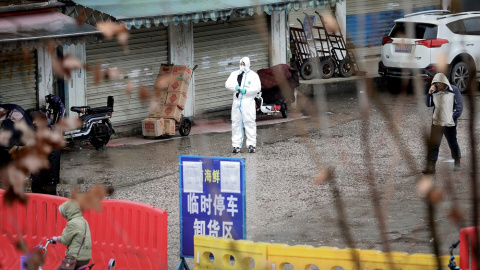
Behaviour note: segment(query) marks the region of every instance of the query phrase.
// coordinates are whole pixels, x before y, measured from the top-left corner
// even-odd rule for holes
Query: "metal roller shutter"
[[[128,42],[129,53],[125,53],[121,46],[115,40],[93,45],[87,45],[86,50],[86,59],[89,64],[101,63],[103,67],[116,68],[121,72],[123,79],[116,81],[111,80],[102,82],[98,85],[94,85],[94,76],[93,72],[87,72],[87,105],[93,107],[102,106],[106,106],[107,102],[107,97],[110,95],[114,96],[114,111],[112,121],[113,125],[120,125],[133,123],[137,123],[148,116],[149,102],[142,102],[139,97],[138,90],[138,86],[146,86],[153,91],[153,86],[157,77],[161,63],[168,63],[167,32],[166,27],[162,27],[134,29],[130,30],[130,34]],[[135,87],[133,92],[130,96],[125,91],[126,85],[129,81],[133,82]]]
[[[9,103],[16,104],[22,107],[24,110],[37,107],[36,68],[35,50],[33,50],[26,54],[21,50],[14,50],[10,51],[4,51],[0,52],[0,103]]]
[[[288,22],[289,26],[294,27],[301,28],[301,26],[298,20],[300,20],[303,24],[305,21],[305,13],[309,15],[310,17],[314,16],[314,25],[318,25],[320,19],[319,18],[315,11],[321,14],[324,12],[331,12],[332,10],[330,7],[326,6],[320,6],[315,9],[311,8],[306,9],[300,8],[300,9],[296,11],[292,9],[288,14]]]
[[[386,36],[393,26],[393,21],[404,16],[405,14],[435,9],[440,9],[441,5],[441,0],[417,0],[413,1],[397,0],[380,0],[376,1],[366,0],[352,0],[346,2],[346,13],[347,43],[355,46],[355,54],[357,59],[366,57],[379,56],[382,37]]]
[[[232,92],[225,90],[225,82],[232,71],[239,69],[239,61],[242,57],[249,56],[251,63],[251,70],[255,71],[269,67],[269,41],[270,37],[267,16],[263,15],[261,16],[255,15],[242,18],[235,18],[231,19],[226,22],[221,21],[215,22],[198,23],[194,24],[193,34],[194,38],[194,64],[199,66],[195,72],[195,111],[198,113],[205,113],[229,109],[232,103]]]

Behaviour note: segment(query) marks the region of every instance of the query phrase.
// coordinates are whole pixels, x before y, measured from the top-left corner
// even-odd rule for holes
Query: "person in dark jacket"
[[[454,171],[459,171],[461,154],[457,139],[457,121],[463,110],[463,101],[461,93],[457,87],[450,84],[446,76],[441,73],[437,73],[433,79],[427,95],[426,96],[426,103],[427,107],[434,107],[432,121],[430,138],[428,144],[427,168],[421,172],[428,174],[435,174],[435,166],[438,156],[440,144],[443,136],[445,136],[451,151],[451,155],[454,160]]]
[[[92,248],[91,236],[88,223],[83,216],[79,204],[74,200],[69,200],[59,206],[59,210],[63,217],[67,218],[67,224],[63,231],[61,236],[52,237],[53,243],[59,242],[67,246],[67,249],[65,255],[69,257],[75,257],[77,261],[76,269],[89,263],[92,255],[91,246]]]

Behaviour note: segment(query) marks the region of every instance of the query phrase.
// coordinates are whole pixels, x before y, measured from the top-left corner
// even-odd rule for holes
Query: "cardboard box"
[[[162,107],[161,113],[161,117],[165,119],[173,119],[178,122],[180,121],[182,113],[182,109],[177,106],[168,106],[166,105]]]
[[[155,97],[155,99],[158,103],[160,107],[161,106],[165,104],[168,96],[168,92],[166,91],[157,91],[157,89],[154,93]]]
[[[167,99],[166,97],[165,105],[173,106],[177,106],[181,108],[182,109],[184,109],[186,103],[187,97],[181,92],[168,92]]]
[[[189,84],[187,83],[183,80],[178,80],[176,79],[171,82],[168,87],[168,92],[182,92],[186,97],[187,95]]]
[[[173,70],[174,65],[170,64],[161,64],[159,72],[159,75],[171,74]]]
[[[157,137],[164,134],[164,130],[165,126],[164,119],[160,118],[147,118],[143,120],[142,121],[142,132],[143,136],[153,137]]]
[[[158,75],[155,82],[154,86],[154,90],[157,91],[167,91],[169,85],[173,78],[171,75]]]
[[[160,118],[161,116],[161,110],[163,106],[164,105],[160,106],[159,106],[158,110],[149,112],[148,117],[151,118]]]
[[[165,134],[170,135],[175,135],[176,131],[176,124],[175,120],[171,119],[166,119],[164,120],[165,126],[164,125]]]
[[[187,66],[182,66],[178,65],[180,66],[174,66],[172,72],[172,76],[176,79],[182,79],[186,81],[188,83],[190,83],[192,74],[192,70]]]

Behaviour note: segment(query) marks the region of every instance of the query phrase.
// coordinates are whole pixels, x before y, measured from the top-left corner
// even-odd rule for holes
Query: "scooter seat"
[[[88,110],[89,114],[96,114],[105,113],[109,113],[113,112],[113,108],[108,106],[101,106],[103,107],[99,107],[89,108]]]
[[[72,106],[70,110],[74,112],[81,113],[86,113],[89,109],[90,111],[90,106]]]

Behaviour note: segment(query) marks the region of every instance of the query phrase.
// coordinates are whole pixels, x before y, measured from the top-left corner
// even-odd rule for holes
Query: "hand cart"
[[[293,52],[293,63],[290,65],[298,70],[299,70],[302,65],[309,59],[313,57],[312,53],[309,46],[306,34],[303,28],[290,27],[290,33],[291,49]]]
[[[176,130],[178,130],[181,136],[188,136],[191,130],[193,122],[193,117],[185,117],[184,118],[183,113],[179,123],[176,123]],[[198,66],[199,65],[195,65],[192,70],[192,74],[196,69]]]
[[[333,19],[336,26],[334,28],[338,29],[338,33],[333,29],[324,28],[326,35],[327,39],[331,46],[331,56],[337,68],[339,74],[344,77],[349,77],[353,74],[358,72],[358,68],[356,62],[353,51],[350,49],[348,49],[344,40],[341,30],[334,14],[331,14]],[[324,17],[320,15],[316,10],[315,12],[320,18],[322,25],[325,26],[326,24]]]
[[[193,117],[189,116],[190,117],[186,117],[182,114],[180,121],[175,123],[175,128],[176,132],[178,130],[181,136],[187,136],[190,134],[193,123]],[[153,139],[166,137],[170,137],[170,135],[167,135],[163,134],[159,136],[143,136],[144,138],[149,139]],[[195,65],[192,70],[192,75],[198,66],[199,65]]]
[[[302,28],[290,27],[291,39],[294,45],[294,63],[300,72],[300,75],[303,79],[308,80],[315,78],[319,75],[323,78],[329,78],[333,76],[335,71],[334,61],[331,56],[330,47],[328,43],[325,27],[321,26],[314,26],[312,21],[306,13],[309,25],[307,27],[297,18]],[[308,36],[312,37],[311,42],[312,44],[309,43]]]
[[[309,26],[306,27],[299,21],[305,31],[310,31],[307,33],[311,38],[313,50],[314,60],[316,61],[308,61],[300,67],[300,75],[305,79],[311,79],[320,75],[324,79],[330,78],[334,75],[335,71],[335,67],[334,60],[331,55],[330,46],[327,36],[326,28],[322,25],[314,25],[314,24],[311,18],[308,14],[304,13],[306,16]]]

